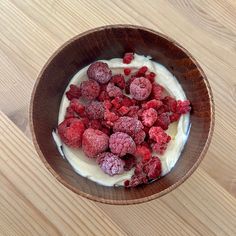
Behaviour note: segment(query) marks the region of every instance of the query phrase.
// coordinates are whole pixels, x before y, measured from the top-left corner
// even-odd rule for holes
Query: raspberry
[[[110,83],[112,82],[108,83],[107,88],[106,90],[110,98],[111,97],[118,97],[123,95],[122,90],[118,87],[113,84],[115,83]]]
[[[148,75],[147,73],[145,77],[152,83],[155,81],[156,74],[154,72],[150,72]]]
[[[153,100],[148,100],[150,101],[146,102],[143,104],[142,105],[143,108],[146,109],[152,108],[157,109],[161,107],[163,103],[162,102],[162,101],[154,99],[151,99]]]
[[[145,164],[143,167],[143,171],[147,176],[149,180],[152,180],[157,178],[161,175],[162,169],[161,162],[159,158],[157,157],[151,157],[151,159],[146,163]]]
[[[176,108],[176,112],[180,114],[185,114],[191,110],[190,103],[188,100],[184,101],[178,100],[177,103]]]
[[[99,130],[91,129],[93,128],[89,128],[85,130],[82,137],[82,149],[85,154],[89,157],[91,158],[95,157],[100,153],[104,152],[108,148],[109,140],[109,136]]]
[[[170,120],[169,113],[165,112],[167,113],[163,113],[158,116],[155,123],[155,126],[159,126],[160,127],[164,130],[167,130],[169,125],[171,121]]]
[[[104,116],[104,107],[102,102],[94,101],[90,102],[86,107],[85,110],[87,115],[89,119],[102,119]]]
[[[121,89],[123,90],[125,87],[125,80],[123,75],[119,74],[112,76],[111,81],[109,81],[113,83]]]
[[[179,120],[180,116],[181,115],[177,113],[173,113],[168,117],[170,117],[170,121],[171,123]]]
[[[113,106],[117,109],[118,109],[122,106],[122,102],[124,100],[120,97],[115,97],[111,102]]]
[[[152,89],[151,96],[155,99],[160,100],[162,96],[162,94],[164,90],[162,86],[156,83],[153,83],[152,85]]]
[[[113,123],[119,119],[119,115],[118,117],[114,112],[109,112],[111,111],[107,110],[104,112],[104,120],[110,122],[108,124],[111,126],[113,126]]]
[[[84,125],[81,120],[80,120],[76,118],[65,119],[62,123],[59,124],[58,129],[58,133],[62,141],[68,146],[74,148],[79,148],[81,145],[82,135],[84,131]]]
[[[122,117],[120,117],[114,124],[113,128],[113,132],[122,132],[126,133],[132,137],[134,138],[137,132],[138,133],[141,129],[142,131],[143,127],[142,123],[138,119],[130,117],[124,116]]]
[[[149,80],[143,77],[139,77],[141,78],[135,78],[131,84],[130,85],[130,93],[133,98],[139,101],[140,101],[144,100],[148,98],[152,90],[152,85]]]
[[[138,118],[138,114],[139,108],[138,106],[131,106],[129,107],[129,111],[127,115],[127,116],[135,118]]]
[[[105,109],[110,110],[112,107],[112,102],[111,104],[110,100],[105,100],[104,102],[103,100],[103,105]]]
[[[155,109],[151,108],[148,109],[143,111],[145,112],[142,113],[142,121],[143,125],[150,127],[154,124],[157,119],[157,113]]]
[[[145,132],[142,130],[141,130],[135,134],[134,138],[134,142],[137,144],[141,144],[144,140],[146,136]]]
[[[141,145],[138,145],[136,148],[135,155],[134,153],[135,157],[140,158],[143,162],[148,161],[151,157],[151,150],[145,146]]]
[[[100,87],[98,83],[94,80],[90,79],[90,80],[83,81],[80,86],[81,93],[82,97],[88,100],[92,100],[98,97],[100,92]]]
[[[66,97],[67,95],[68,100],[73,100],[71,99],[75,98],[79,99],[81,95],[80,88],[77,86],[72,84],[71,83],[70,88],[66,93]]]
[[[149,137],[155,141],[156,142],[152,144],[152,149],[158,153],[163,154],[164,151],[166,150],[168,142],[171,140],[171,137],[165,133],[161,127],[151,127],[149,131]]]
[[[136,164],[136,159],[133,155],[129,154],[125,155],[123,158],[122,156],[122,160],[125,162],[124,169],[126,171],[128,171],[132,169]]]
[[[65,119],[74,118],[78,118],[78,116],[76,112],[69,106],[68,106],[66,110]]]
[[[127,153],[132,154],[135,152],[136,148],[136,146],[133,140],[128,134],[121,132],[116,132],[111,135],[109,139],[109,147],[112,153],[116,154],[122,157],[123,156],[127,154]]]
[[[91,120],[89,123],[88,127],[94,129],[99,129],[100,131],[101,127],[101,123],[100,120]]]
[[[125,91],[127,94],[130,94],[130,86],[133,81],[134,81],[135,77],[133,77],[129,78],[126,82]]]
[[[84,111],[85,113],[85,108],[83,104],[81,104],[79,100],[75,98],[73,98],[70,102],[70,103],[69,107],[79,115],[80,117],[84,117],[85,116]]]
[[[134,54],[132,53],[125,53],[123,59],[123,63],[128,64],[132,63],[131,62],[134,58]]]
[[[125,68],[124,70],[124,74],[127,76],[131,73],[131,69],[129,68]]]
[[[146,66],[142,66],[138,71],[136,75],[138,77],[145,76],[146,71],[147,73],[148,67]]]
[[[90,79],[93,79],[101,84],[105,84],[111,79],[112,73],[112,72],[108,66],[107,63],[99,62],[95,62],[90,65],[87,71],[87,74]]]
[[[109,100],[110,98],[108,93],[106,92],[108,91],[101,91],[98,97],[98,100],[101,101]]]
[[[107,174],[111,176],[121,174],[125,171],[124,170],[125,162],[118,157],[118,156],[113,154],[113,153],[108,152],[104,152],[104,153],[99,154],[97,158],[97,161],[103,171]]]
[[[122,116],[126,115],[129,111],[131,109],[127,108],[129,107],[123,106],[118,109],[118,113]]]
[[[166,112],[167,111],[176,112],[177,105],[177,101],[173,98],[169,96],[165,96],[167,97],[164,97],[164,99],[162,99],[163,104],[167,106]]]
[[[130,98],[126,96],[124,96],[122,101],[122,105],[128,107],[135,105],[136,101],[135,100]]]

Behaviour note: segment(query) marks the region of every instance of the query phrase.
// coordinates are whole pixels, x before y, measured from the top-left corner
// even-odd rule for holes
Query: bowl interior
[[[180,46],[172,40],[158,33],[148,29],[132,26],[108,26],[92,30],[77,36],[65,44],[55,52],[44,67],[39,76],[34,89],[31,102],[31,125],[33,136],[35,146],[41,158],[47,167],[58,180],[75,192],[88,198],[106,203],[119,204],[131,204],[146,201],[160,196],[170,191],[184,181],[193,171],[197,166],[205,153],[210,140],[212,130],[213,118],[213,108],[211,92],[206,78],[202,70],[193,58]],[[192,109],[190,117],[191,129],[188,140],[182,153],[177,163],[170,173],[159,180],[150,184],[131,189],[101,186],[75,173],[69,163],[60,156],[52,137],[52,131],[57,125],[57,120],[60,102],[64,91],[70,80],[76,72],[85,66],[99,59],[108,59],[120,57],[127,51],[133,51],[141,55],[149,55],[156,61],[162,64],[175,75],[185,91],[187,97],[192,103]]]

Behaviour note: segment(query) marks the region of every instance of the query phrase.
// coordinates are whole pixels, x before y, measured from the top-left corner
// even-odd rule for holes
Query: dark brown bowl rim
[[[56,50],[47,61],[38,75],[31,95],[29,114],[30,116],[30,131],[31,129],[33,143],[40,158],[46,167],[56,179],[64,185],[75,193],[86,198],[97,202],[116,205],[126,205],[142,203],[158,198],[170,192],[179,186],[192,175],[203,159],[209,147],[212,137],[214,129],[215,123],[215,106],[213,98],[213,94],[208,80],[203,70],[199,64],[193,56],[183,47],[173,39],[161,33],[151,29],[142,26],[125,24],[118,24],[116,25],[108,25],[95,28],[84,32],[75,36],[67,41]],[[117,200],[107,199],[91,195],[83,192],[67,183],[62,177],[58,175],[48,163],[45,158],[37,142],[36,137],[34,130],[33,115],[33,108],[35,93],[39,82],[42,75],[44,71],[47,67],[52,61],[56,55],[68,45],[72,42],[88,34],[105,29],[111,29],[113,28],[119,28],[140,29],[151,33],[159,36],[167,40],[179,48],[194,62],[201,74],[203,78],[207,88],[210,99],[211,118],[209,131],[207,139],[205,144],[198,159],[187,173],[178,181],[174,184],[162,191],[149,196],[136,199],[128,200]]]

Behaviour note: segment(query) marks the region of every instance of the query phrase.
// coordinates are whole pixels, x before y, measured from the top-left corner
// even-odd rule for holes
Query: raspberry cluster
[[[154,81],[156,77],[158,82],[158,75],[151,71],[145,65],[137,69],[125,67],[123,74],[113,74],[107,63],[99,62],[95,62],[90,65],[87,71],[88,79],[82,82],[78,85],[71,84],[69,90],[65,93],[70,103],[66,110],[65,119],[58,127],[58,132],[61,139],[68,146],[74,148],[82,148],[83,152],[90,158],[94,158],[103,171],[110,176],[116,175],[135,168],[134,174],[131,179],[124,183],[126,187],[134,187],[140,184],[148,183],[160,177],[161,173],[161,163],[158,156],[153,156],[153,151],[158,155],[162,155],[167,148],[171,138],[165,131],[172,122],[178,121],[181,115],[189,112],[191,108],[188,100],[184,101],[176,100],[172,97],[164,95],[164,88]],[[123,64],[130,64],[134,58],[134,53],[125,53],[123,60]]]

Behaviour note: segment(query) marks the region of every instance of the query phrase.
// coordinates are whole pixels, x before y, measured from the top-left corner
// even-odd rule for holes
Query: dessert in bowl
[[[107,203],[120,204],[130,204],[146,201],[160,196],[174,188],[184,181],[197,167],[208,147],[213,127],[213,105],[211,91],[205,75],[195,60],[181,47],[176,43],[162,35],[151,30],[133,26],[116,25],[99,28],[80,35],[69,41],[54,54],[43,69],[36,84],[31,103],[31,117],[34,142],[41,157],[48,168],[61,182],[74,191],[91,199]]]

